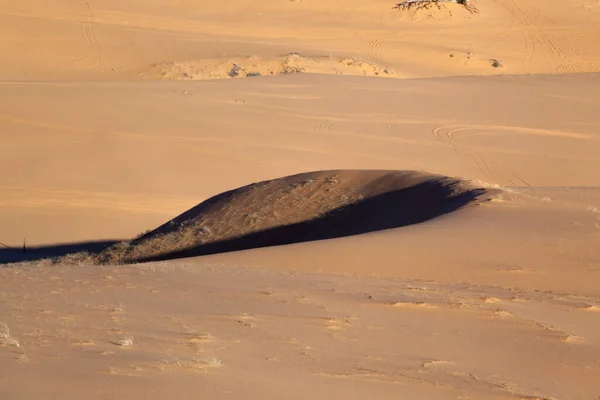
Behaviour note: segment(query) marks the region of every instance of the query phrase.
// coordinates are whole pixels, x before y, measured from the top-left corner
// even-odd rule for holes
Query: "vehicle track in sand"
[[[317,133],[323,135],[329,135],[331,134],[331,130],[336,121],[330,120],[325,120],[318,124],[317,129]]]
[[[498,177],[505,179],[513,185],[523,184],[527,186],[531,186],[529,182],[524,178],[500,163],[483,154],[483,151],[497,151],[510,154],[537,155],[551,157],[556,155],[549,153],[534,153],[523,150],[500,149],[484,146],[473,146],[468,144],[466,139],[483,135],[497,135],[501,134],[546,136],[598,141],[597,137],[580,133],[567,132],[518,127],[483,125],[456,125],[437,126],[432,132],[437,141],[448,143],[452,146],[453,151],[460,157],[468,160],[487,178]],[[564,155],[565,158],[599,161],[598,159],[590,159],[586,157],[570,156]]]
[[[383,49],[387,41],[378,39],[375,39],[370,43],[369,48],[369,58],[374,62],[381,65],[386,63],[385,62],[382,56]]]
[[[83,25],[83,31],[86,43],[91,55],[93,62],[93,68],[104,68],[104,60],[101,47],[96,37],[94,26],[94,12],[92,8],[87,0],[81,0],[82,3],[85,9],[85,13]],[[106,72],[104,69],[104,75]]]
[[[542,53],[546,53],[552,64],[553,72],[560,73],[567,73],[580,72],[583,68],[576,60],[582,56],[578,51],[571,43],[566,43],[562,37],[551,34],[546,27],[558,25],[543,15],[543,10],[539,10],[534,8],[526,9],[527,4],[513,0],[492,0],[499,6],[505,9],[518,27],[523,35],[525,46],[522,64],[523,72],[530,73],[534,70],[534,61],[540,61]]]

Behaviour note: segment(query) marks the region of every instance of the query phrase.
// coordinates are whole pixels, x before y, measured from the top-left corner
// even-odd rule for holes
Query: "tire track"
[[[471,153],[471,158],[481,171],[487,176],[491,178],[498,171],[510,183],[514,186],[518,185],[511,177],[511,176],[526,186],[530,187],[531,185],[528,181],[510,170],[500,163],[488,157],[485,157],[479,149],[473,146],[465,146],[464,139],[469,136],[480,135],[486,134],[482,132],[469,135],[468,134],[461,136],[456,136],[456,133],[465,130],[460,128],[458,128],[448,132],[448,136],[452,138],[452,144],[454,148],[462,148],[460,149]],[[496,166],[492,170],[492,164]]]
[[[104,67],[104,59],[102,54],[102,50],[98,41],[95,34],[94,25],[94,13],[92,8],[87,0],[81,0],[86,10],[86,15],[84,18],[83,31],[87,46],[90,51],[92,57],[93,63],[93,67]]]
[[[572,61],[573,57],[569,57],[566,53],[576,56],[581,57],[581,53],[574,47],[570,44],[562,45],[555,40],[548,32],[557,32],[553,29],[544,29],[537,27],[540,23],[546,26],[557,26],[554,22],[543,16],[541,10],[533,9],[531,14],[538,17],[536,21],[535,18],[532,25],[539,33],[540,38],[548,45],[549,52],[559,62],[564,71],[562,72],[578,72],[581,66],[577,63]]]
[[[458,141],[454,134],[460,129],[450,129],[446,131],[447,127],[440,127],[433,130],[433,134],[439,141],[445,141],[440,134],[440,132],[444,131],[444,138],[449,141],[454,152],[459,158],[467,158],[482,174],[488,178],[492,178],[492,170],[484,157],[477,151],[474,148],[462,146],[462,143]]]
[[[383,40],[377,39],[375,39],[370,43],[369,48],[369,56],[371,60],[379,64],[383,64],[385,62],[384,61],[381,55],[383,46],[387,43]]]
[[[487,149],[466,145],[465,140],[467,137],[491,134],[485,130],[495,129],[495,127],[459,125],[453,125],[449,126],[444,126],[433,129],[434,136],[439,140],[444,141],[449,141],[454,151],[459,157],[469,159],[476,168],[485,176],[493,179],[496,175],[506,180],[515,187],[518,183],[530,187],[531,185],[528,181],[497,161],[485,156],[482,151]],[[467,131],[476,131],[472,133],[459,134]],[[504,127],[505,130],[509,127]]]
[[[317,133],[321,135],[329,135],[331,134],[331,130],[332,128],[335,123],[336,122],[332,120],[328,120],[326,121],[322,121],[317,127]]]
[[[565,48],[561,46],[544,30],[538,28],[540,35],[544,42],[548,45],[548,49],[555,61],[555,65],[556,65],[560,72],[569,73],[576,72],[580,69],[578,64],[574,64],[568,61],[568,57],[565,53]],[[570,52],[577,54],[577,52],[573,48],[569,48]]]
[[[424,141],[413,139],[408,139],[390,136],[379,135],[341,130],[333,130],[332,128],[336,121],[327,120],[320,123],[316,128],[317,134],[323,135],[345,137],[386,142],[391,143],[396,143],[406,145],[427,145],[443,147],[449,146],[449,144],[432,141]]]
[[[144,14],[124,12],[104,9],[100,12],[89,12],[94,10],[87,0],[78,0],[88,11],[88,21],[94,27],[98,25],[143,30],[154,32],[167,32],[176,34],[181,38],[197,39],[199,35],[205,34],[210,35],[240,37],[245,39],[252,38],[263,40],[271,39],[276,40],[270,27],[257,24],[250,27],[231,22],[217,21],[213,19],[201,20],[172,18],[165,15],[156,16]],[[0,9],[0,15],[51,21],[81,22],[81,16],[73,16],[59,10],[51,12],[37,13]],[[324,39],[333,39],[346,32],[340,29],[306,27],[298,29],[295,34],[318,34]],[[274,44],[276,42],[264,42]]]
[[[497,5],[507,10],[513,20],[517,25],[524,41],[525,51],[522,61],[523,69],[530,73],[531,73],[536,50],[536,42],[535,38],[531,32],[527,23],[522,17],[521,14],[516,11],[516,5],[512,4],[512,6],[506,3],[506,0],[493,0]]]
[[[546,51],[550,58],[555,71],[559,73],[565,73],[576,72],[580,69],[579,65],[571,62],[566,54],[566,50],[578,56],[578,52],[571,45],[566,49],[563,45],[557,42],[553,37],[549,35],[546,29],[540,27],[540,24],[551,26],[555,25],[542,15],[541,11],[534,9],[529,12],[525,12],[518,4],[527,4],[525,3],[518,3],[513,0],[494,0],[495,3],[507,10],[514,21],[521,29],[526,42],[525,47],[524,64],[528,64],[528,72],[532,72],[532,66],[534,57],[538,47]]]

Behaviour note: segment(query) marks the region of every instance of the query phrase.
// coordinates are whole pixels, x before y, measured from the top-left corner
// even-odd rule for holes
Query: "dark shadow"
[[[198,245],[190,248],[149,257],[139,257],[128,262],[144,262],[166,260],[207,255],[265,247],[343,237],[405,226],[426,221],[459,209],[488,193],[485,189],[466,190],[434,179],[409,187],[381,194],[344,207],[333,210],[318,218],[289,225],[264,230],[230,239]]]
[[[31,247],[26,247],[24,253],[22,247],[17,248],[13,247],[0,248],[0,264],[13,263],[27,261],[33,261],[48,258],[58,257],[73,253],[82,252],[87,252],[93,255],[99,253],[105,249],[115,244],[121,242],[116,240],[107,240],[103,241],[95,241],[71,243],[51,245]]]

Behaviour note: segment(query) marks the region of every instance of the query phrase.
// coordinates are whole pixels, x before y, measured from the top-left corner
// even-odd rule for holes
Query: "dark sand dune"
[[[447,177],[411,171],[370,171],[348,170],[311,172],[253,184],[218,195],[198,205],[156,229],[128,242],[120,243],[100,253],[96,258],[99,263],[124,263],[153,261],[204,255],[347,236],[404,226],[425,221],[456,210],[470,203],[489,198],[490,192],[486,189],[473,187],[465,182]]]

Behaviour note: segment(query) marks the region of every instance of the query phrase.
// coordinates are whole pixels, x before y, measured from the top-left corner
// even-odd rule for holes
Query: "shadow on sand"
[[[68,254],[80,252],[87,252],[91,254],[98,254],[103,250],[115,244],[121,242],[116,240],[107,240],[103,241],[95,241],[71,243],[31,247],[27,247],[24,253],[22,248],[18,248],[10,247],[0,248],[0,264],[4,264],[31,261],[35,261],[48,258],[60,257]]]

